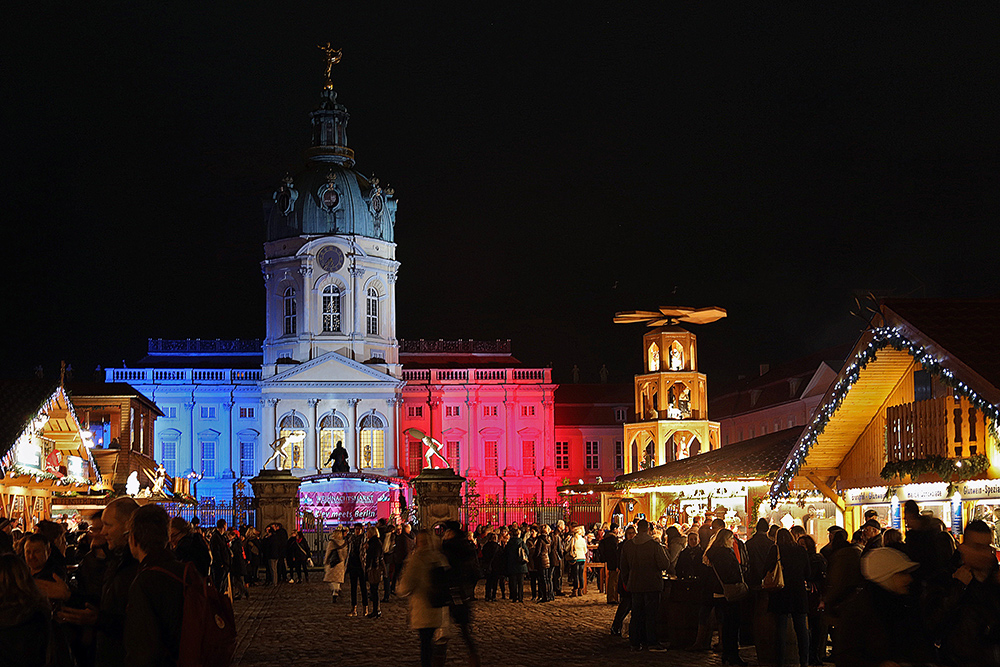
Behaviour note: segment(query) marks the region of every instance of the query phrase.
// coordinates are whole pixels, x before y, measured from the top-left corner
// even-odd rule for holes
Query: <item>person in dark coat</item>
[[[192,532],[190,524],[181,517],[175,517],[171,520],[170,529],[170,542],[174,557],[179,561],[192,563],[203,578],[208,578],[211,560],[209,548],[201,536]]]
[[[756,523],[754,535],[745,542],[749,561],[746,568],[746,583],[750,589],[759,589],[765,572],[765,561],[774,544],[768,536],[769,523],[766,519],[762,518]]]
[[[229,589],[229,577],[232,561],[232,557],[227,534],[227,524],[225,519],[218,519],[215,529],[211,534],[209,543],[212,558],[211,569],[211,580],[216,589],[223,593],[227,593]]]
[[[509,579],[510,602],[523,602],[523,592],[524,576],[528,570],[528,557],[527,548],[521,537],[520,528],[512,527],[510,537],[505,547],[505,553],[506,571]]]
[[[684,579],[697,578],[699,570],[702,564],[703,551],[698,542],[698,532],[692,531],[686,535],[686,546],[678,556],[677,562],[675,566],[675,572],[678,579]]]
[[[453,603],[448,607],[452,620],[458,625],[469,652],[471,665],[478,667],[480,662],[478,649],[472,634],[472,601],[476,584],[479,578],[479,570],[475,544],[468,538],[468,532],[463,530],[458,521],[449,521],[444,524],[444,532],[442,544],[442,553],[448,561],[452,584],[459,591],[459,599],[453,594]]]
[[[619,603],[611,627],[611,634],[620,637],[625,618],[631,611],[632,607],[632,602],[631,593],[626,590],[624,580],[619,576],[617,582]],[[636,537],[636,530],[634,526],[630,525],[625,529],[624,540],[619,544],[615,559],[616,563],[620,563],[621,551],[625,544]]]
[[[259,571],[263,555],[263,546],[256,527],[249,527],[244,540],[244,551],[247,560],[246,565],[246,579],[248,584],[252,586],[257,584],[259,580]]]
[[[362,524],[357,523],[354,528],[354,533],[347,539],[347,553],[346,572],[349,577],[351,586],[351,600],[352,608],[347,616],[354,617],[358,616],[357,598],[358,588],[360,584],[363,614],[368,615],[368,587],[365,569],[365,537]]]
[[[0,643],[3,653],[4,664],[28,667],[40,667],[47,664],[46,659],[47,642],[51,627],[49,602],[37,587],[23,559],[11,553],[0,555]]]
[[[663,589],[663,573],[669,563],[666,551],[661,544],[650,536],[651,525],[645,518],[637,523],[637,536],[623,545],[619,558],[620,577],[625,581],[625,586],[632,595],[632,618],[630,634],[630,643],[633,651],[640,650],[644,646],[653,652],[666,650],[657,638],[657,618],[661,594]]]
[[[132,514],[140,508],[133,498],[122,497],[114,500],[106,506],[102,514],[103,526],[102,532],[106,537],[112,553],[102,590],[99,608],[88,605],[82,610],[63,606],[57,614],[57,621],[95,627],[96,633],[96,656],[95,663],[101,667],[116,667],[124,664],[125,653],[124,638],[128,592],[139,570],[139,563],[132,555],[128,545],[128,523]]]
[[[933,661],[931,642],[920,613],[910,593],[913,578],[911,573],[920,566],[897,549],[882,547],[871,551],[861,559],[860,568],[865,578],[861,588],[854,591],[841,605],[835,630],[835,662],[838,666],[853,667],[876,667],[886,664],[925,664]]]
[[[828,632],[828,626],[820,607],[826,587],[826,559],[818,552],[816,543],[812,536],[806,535],[799,538],[798,543],[807,551],[810,568],[810,575],[807,581],[808,607],[808,623],[810,636],[809,649],[809,665],[822,665],[826,656],[826,639]]]
[[[484,600],[488,602],[496,602],[497,585],[499,578],[498,555],[503,551],[497,540],[497,533],[491,532],[486,535],[486,542],[482,545],[481,552],[481,566],[486,580]]]
[[[246,583],[246,556],[243,542],[238,531],[231,528],[228,532],[229,545],[231,554],[231,577],[230,577],[234,600],[241,598],[249,599],[250,595]]]
[[[11,535],[14,525],[11,519],[4,517],[0,517],[0,555],[14,553],[14,541],[12,535]]]
[[[737,584],[744,581],[741,565],[737,559],[733,548],[735,536],[729,529],[723,528],[714,532],[712,540],[703,557],[703,562],[708,568],[712,576],[705,578],[706,587],[712,595],[716,611],[720,618],[722,625],[721,636],[723,664],[746,665],[739,655],[739,641],[740,607],[739,602],[729,601],[725,598],[723,584]]]
[[[294,531],[292,537],[289,539],[287,547],[287,561],[289,569],[289,578],[296,577],[296,581],[300,583],[304,580],[308,583],[308,563],[310,550],[307,541],[300,531]]]
[[[791,533],[783,528],[777,532],[775,545],[769,553],[764,565],[765,572],[772,571],[780,558],[784,582],[783,588],[771,590],[769,594],[768,612],[776,615],[775,654],[775,667],[784,667],[784,650],[788,617],[791,616],[798,646],[799,664],[804,667],[809,661],[809,635],[807,623],[808,605],[808,595],[806,583],[811,578],[811,571],[808,554],[804,548],[794,542]]]
[[[131,666],[168,667],[177,664],[180,652],[180,643],[184,605],[184,587],[183,582],[185,565],[174,558],[167,549],[170,519],[163,508],[155,504],[148,504],[138,509],[131,517],[128,539],[131,554],[142,565],[128,593],[127,612],[124,631],[125,664]]]
[[[289,579],[285,564],[287,553],[287,547],[289,535],[287,531],[280,522],[274,524],[275,528],[271,545],[271,551],[268,556],[269,560],[274,561],[272,564],[273,573],[275,577],[275,583],[286,583]]]
[[[392,577],[388,588],[388,592],[395,593],[396,585],[401,575],[406,561],[415,548],[415,538],[411,527],[408,523],[397,527],[395,537],[392,546],[391,557],[393,565]]]
[[[618,524],[612,523],[598,544],[597,553],[601,562],[605,563],[607,574],[606,596],[608,604],[618,604],[618,552],[619,540],[617,534]]]
[[[549,578],[550,574],[550,562],[551,540],[550,529],[548,525],[542,525],[540,533],[537,537],[532,548],[532,554],[536,569],[536,576],[538,584],[537,597],[537,603],[543,603],[550,601],[550,595],[554,599]]]
[[[372,605],[372,611],[365,616],[372,619],[381,617],[381,611],[379,607],[379,587],[385,576],[385,565],[382,538],[377,527],[371,525],[367,531],[364,555],[364,570],[369,588],[369,595]]]

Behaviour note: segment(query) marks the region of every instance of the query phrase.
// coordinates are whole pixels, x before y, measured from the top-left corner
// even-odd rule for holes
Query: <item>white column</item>
[[[184,409],[188,413],[187,446],[183,446],[185,438],[182,435],[180,446],[177,455],[176,470],[178,474],[182,476],[193,470],[192,462],[194,455],[194,449],[196,440],[194,430],[194,413],[195,403],[192,396],[192,401],[184,403]]]
[[[397,459],[396,452],[396,444],[398,440],[396,408],[397,398],[386,399],[387,409],[386,411],[388,420],[387,433],[388,437],[385,443],[384,462],[384,468],[389,475],[399,475],[398,467],[396,464]]]
[[[319,443],[318,436],[318,404],[321,399],[313,398],[308,398],[307,402],[311,409],[311,426],[307,427],[306,432],[304,463],[305,469],[311,472],[315,472],[322,463],[317,461],[318,457],[318,447]]]
[[[350,422],[345,429],[345,435],[348,441],[346,447],[349,453],[350,460],[349,462],[355,472],[360,470],[360,451],[359,444],[358,413],[357,406],[360,401],[358,398],[349,398],[347,401],[351,409],[351,413]]]
[[[233,474],[237,468],[232,468],[233,454],[234,449],[233,442],[233,428],[232,415],[234,404],[231,400],[221,404],[226,416],[225,423],[225,431],[220,438],[220,449],[225,450],[225,455],[218,451],[216,456],[217,460],[216,465],[219,466],[221,462],[225,464],[225,468],[220,471],[219,477],[226,478],[228,473]]]

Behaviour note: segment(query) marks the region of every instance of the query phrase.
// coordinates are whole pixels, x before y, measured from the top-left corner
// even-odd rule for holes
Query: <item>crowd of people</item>
[[[665,578],[676,579],[684,591],[695,591],[699,599],[697,635],[687,650],[720,652],[723,664],[744,665],[739,646],[754,645],[761,664],[821,665],[829,660],[839,665],[1000,665],[1000,573],[991,527],[981,520],[969,522],[959,543],[937,519],[922,514],[913,500],[904,506],[905,535],[898,529],[883,527],[873,511],[865,516],[865,524],[851,536],[841,527],[831,526],[827,543],[820,549],[801,524],[785,528],[760,518],[750,539],[740,540],[721,518],[663,528],[641,520],[621,531],[612,524],[599,545],[598,554],[610,570],[608,602],[619,602],[610,633],[621,636],[625,618],[631,613],[629,638],[632,650],[663,651],[657,617]],[[786,647],[789,627],[795,635],[794,651]],[[718,643],[712,643],[717,628]]]
[[[852,535],[834,525],[821,549],[801,524],[785,528],[760,519],[745,542],[720,518],[695,519],[690,525],[656,525],[645,520],[587,527],[565,522],[480,526],[472,533],[453,521],[419,532],[407,524],[379,523],[336,528],[330,533],[323,560],[323,577],[336,604],[344,587],[350,585],[349,617],[381,618],[381,606],[392,594],[408,598],[410,625],[418,634],[422,666],[441,662],[450,625],[459,631],[474,666],[480,661],[471,628],[477,583],[484,579],[484,602],[524,603],[527,592],[534,603],[545,604],[560,596],[580,596],[586,585],[586,562],[602,562],[606,575],[606,602],[616,606],[610,634],[623,636],[627,617],[629,647],[635,651],[666,651],[660,612],[666,582],[696,601],[689,616],[698,623],[686,650],[720,652],[723,664],[743,665],[739,647],[754,645],[761,664],[837,665],[1000,665],[1000,577],[992,527],[978,519],[967,524],[960,542],[910,500],[903,510],[906,531],[883,527],[874,514]],[[15,665],[176,665],[182,648],[181,622],[189,577],[197,577],[227,600],[249,597],[252,587],[308,581],[312,553],[304,535],[276,523],[264,528],[230,527],[221,519],[208,531],[153,504],[141,507],[131,498],[119,498],[69,532],[65,524],[41,520],[32,532],[20,534],[7,519],[0,519],[0,640]]]

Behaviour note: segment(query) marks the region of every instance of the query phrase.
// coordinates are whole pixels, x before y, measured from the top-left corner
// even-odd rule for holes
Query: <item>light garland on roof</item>
[[[990,427],[994,439],[998,439],[997,424],[1000,419],[1000,409],[977,394],[966,384],[954,377],[954,373],[921,346],[909,340],[896,327],[879,327],[872,330],[872,340],[845,369],[845,374],[834,386],[831,400],[824,404],[800,438],[799,444],[779,471],[769,493],[772,506],[789,495],[789,485],[811,448],[842,404],[851,387],[858,381],[861,371],[872,361],[876,359],[878,352],[888,347],[898,351],[906,351],[929,372],[966,399],[993,421]]]

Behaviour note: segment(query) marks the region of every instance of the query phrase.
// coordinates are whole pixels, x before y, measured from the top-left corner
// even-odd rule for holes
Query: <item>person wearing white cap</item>
[[[882,547],[871,550],[861,558],[861,571],[865,581],[861,588],[843,603],[838,621],[835,660],[836,664],[857,667],[878,666],[884,663],[922,663],[932,661],[933,651],[923,621],[914,599],[908,595],[913,571],[920,565],[911,560],[902,551],[888,547]]]

